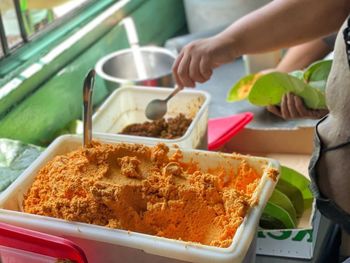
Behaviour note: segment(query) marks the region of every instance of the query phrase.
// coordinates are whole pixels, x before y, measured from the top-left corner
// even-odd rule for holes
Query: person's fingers
[[[267,110],[272,113],[284,119],[303,118],[309,118],[318,119],[324,116],[329,113],[328,109],[311,110],[306,107],[302,99],[302,98],[291,93],[290,93],[283,95],[280,107],[276,106],[267,106]]]
[[[280,107],[272,105],[270,105],[266,107],[267,110],[272,113],[279,117],[283,118],[283,116],[282,116]]]
[[[200,71],[200,62],[201,60],[199,56],[193,55],[191,58],[191,60],[189,68],[189,77],[190,77],[192,81],[197,82],[203,83],[206,80],[204,76],[203,77]]]
[[[199,66],[199,68],[200,72],[204,79],[204,81],[205,81],[209,80],[213,72],[213,70],[211,69],[209,61],[206,56],[203,56],[201,59]]]
[[[302,99],[298,96],[293,95],[294,103],[296,111],[297,109],[298,114],[298,118],[309,118],[318,119],[324,116],[329,112],[328,109],[322,109],[316,110],[308,109],[305,105]]]
[[[289,111],[288,104],[288,96],[284,95],[283,95],[281,103],[281,110],[282,118],[286,119],[290,119],[291,117],[291,115]]]
[[[185,53],[181,52],[180,53],[177,57],[172,67],[172,69],[173,75],[177,84],[181,86],[184,86],[180,78],[179,77],[178,72],[178,68],[181,61],[183,57],[184,54]]]
[[[287,97],[287,101],[288,111],[290,115],[290,117],[294,119],[297,118],[303,117],[304,116],[300,114],[298,110],[298,108],[295,102],[296,102],[296,98],[300,98],[291,93],[287,93],[286,95]]]
[[[297,111],[300,118],[310,117],[312,115],[311,111],[306,108],[302,99],[298,96],[293,96],[294,103],[296,110]]]
[[[195,84],[192,80],[189,75],[189,68],[191,61],[191,56],[185,51],[184,50],[184,54],[179,64],[177,72],[178,72],[178,77],[180,81],[184,87],[194,87],[195,85]]]

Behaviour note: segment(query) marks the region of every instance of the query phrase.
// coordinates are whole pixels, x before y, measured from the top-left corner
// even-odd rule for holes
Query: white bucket
[[[243,16],[266,4],[272,0],[184,0],[186,16],[188,25],[190,33],[202,32],[205,31],[228,25],[237,20]]]
[[[273,51],[259,54],[244,55],[243,58],[246,74],[251,74],[259,72],[266,69],[272,69],[276,67],[278,65],[282,58],[282,50],[275,50],[277,51]]]

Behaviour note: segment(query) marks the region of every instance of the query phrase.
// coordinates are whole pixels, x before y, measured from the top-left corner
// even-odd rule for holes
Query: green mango
[[[293,204],[287,195],[286,195],[277,189],[275,189],[270,198],[269,201],[270,202],[281,207],[285,210],[287,211],[294,223],[295,225],[297,222],[297,216],[296,211]]]
[[[315,109],[319,109],[326,108],[325,94],[318,89],[314,88],[308,84],[298,78],[285,73],[277,72],[273,72],[262,76],[255,82],[248,96],[249,102],[255,105],[261,106],[276,105],[280,105],[282,98],[286,93],[290,92],[302,98],[305,104],[308,108]]]
[[[276,189],[280,191],[286,195],[289,198],[293,205],[295,209],[296,213],[296,215],[298,218],[303,214],[304,210],[304,202],[302,194],[300,190],[296,187],[287,181],[284,180],[280,178],[276,186]]]
[[[258,78],[260,76],[257,74],[250,74],[242,78],[232,87],[227,96],[226,100],[229,102],[233,102],[243,100],[247,98],[251,90],[251,89]]]
[[[276,185],[276,189],[277,189],[283,193],[288,196],[288,197],[292,202],[297,214],[297,217],[299,217],[303,214],[304,210],[311,207],[313,200],[313,196],[311,190],[309,189],[310,181],[306,177],[294,170],[285,166],[281,166],[281,174],[279,180]]]
[[[259,222],[260,227],[264,228],[265,229],[292,229],[296,227],[296,223],[290,215],[285,209],[280,206],[269,201],[266,205],[262,215],[260,219],[260,224]]]
[[[313,196],[309,188],[310,181],[301,174],[294,170],[285,166],[281,166],[281,174],[274,191],[271,196],[260,220],[260,226],[267,229],[281,229],[294,228],[297,224],[297,218],[301,217],[305,209],[310,208],[313,201]]]
[[[268,213],[264,211],[261,217],[259,222],[259,226],[264,229],[284,229],[288,228],[285,226],[289,223],[284,223],[282,218],[281,220],[277,218],[272,215],[266,214]],[[273,210],[274,212],[274,214],[279,213],[279,210]]]
[[[274,72],[263,74],[260,73],[247,75],[234,84],[230,91],[228,92],[227,99],[228,102],[233,102],[245,99],[248,99],[250,103],[258,106],[279,105],[284,94],[290,92],[302,98],[307,107],[313,109],[321,109],[326,108],[325,93],[325,88],[332,64],[332,60],[323,60],[314,63],[302,72],[302,70],[294,71],[290,73]]]
[[[270,198],[268,202],[267,208],[264,209],[262,216],[260,220],[259,224],[262,228],[269,229],[285,229],[296,225],[297,223],[296,211],[290,199],[283,193],[279,190],[275,189]]]
[[[304,205],[304,209],[310,208],[312,206],[313,198],[314,200],[313,195],[309,187],[310,183],[310,180],[298,172],[288,167],[282,166],[281,167],[281,171],[280,182],[284,181],[292,185],[298,189],[301,193],[303,200]]]
[[[304,72],[300,70],[295,71],[291,72],[288,74],[302,80],[304,76]]]

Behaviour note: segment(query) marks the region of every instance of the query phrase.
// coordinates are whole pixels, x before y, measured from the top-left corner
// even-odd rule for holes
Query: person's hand
[[[196,82],[202,83],[210,79],[213,72],[213,69],[225,63],[232,61],[235,57],[231,41],[219,36],[215,36],[210,38],[195,41],[187,45],[182,49],[173,66],[173,74],[177,83],[182,86],[189,87],[194,87]]]
[[[300,97],[295,95],[291,93],[287,93],[287,94],[283,96],[280,106],[268,106],[267,109],[270,112],[286,120],[290,119],[307,118],[314,119],[318,119],[326,115],[329,111],[326,109],[320,109],[316,110],[308,109]]]

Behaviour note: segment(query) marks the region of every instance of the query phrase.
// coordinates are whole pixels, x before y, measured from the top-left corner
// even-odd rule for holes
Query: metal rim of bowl
[[[106,80],[123,84],[125,84],[136,81],[145,81],[149,79],[139,79],[135,80],[129,79],[125,79],[114,77],[105,73],[103,69],[104,64],[110,59],[118,55],[119,55],[130,52],[130,51],[135,48],[126,48],[128,49],[123,49],[116,52],[111,53],[104,57],[99,60],[96,64],[95,68],[96,72],[102,79]],[[154,46],[149,46],[145,47],[137,47],[139,50],[144,51],[157,51],[164,54],[168,55],[173,58],[176,59],[176,55],[168,49]],[[171,71],[168,73],[171,74]]]

